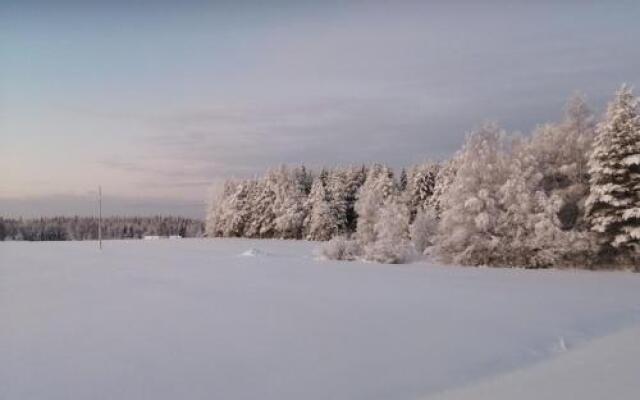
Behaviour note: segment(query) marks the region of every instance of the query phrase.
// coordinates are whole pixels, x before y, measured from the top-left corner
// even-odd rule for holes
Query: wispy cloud
[[[180,6],[161,3],[150,12],[144,7],[127,7],[117,2],[99,6],[56,6],[46,11],[26,1],[0,12],[0,50],[3,54],[0,153],[0,169],[8,171],[0,182],[0,196],[78,191],[101,182],[114,194],[203,199],[208,183],[229,176],[251,176],[280,163],[304,163],[313,166],[380,161],[399,166],[429,158],[446,158],[460,145],[466,132],[485,119],[497,120],[509,130],[528,131],[538,123],[559,118],[565,98],[575,90],[584,90],[595,109],[602,109],[607,98],[622,81],[638,84],[639,55],[635,38],[640,35],[640,3],[622,0],[613,4],[587,1],[541,2],[373,2],[360,3],[286,2],[281,8],[262,1],[248,4],[184,2]]]

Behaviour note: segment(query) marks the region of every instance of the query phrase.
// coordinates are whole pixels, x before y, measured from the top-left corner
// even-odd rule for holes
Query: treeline
[[[227,181],[212,202],[207,216],[206,231],[208,236],[301,239],[328,241],[320,250],[325,257],[339,259],[361,259],[390,263],[406,262],[421,253],[430,253],[447,262],[468,265],[516,266],[531,267],[568,266],[590,267],[640,265],[640,113],[637,97],[624,85],[609,105],[606,113],[598,122],[580,95],[573,98],[567,104],[563,120],[538,126],[528,137],[508,134],[495,124],[486,124],[468,135],[462,148],[451,160],[414,165],[396,175],[389,167],[382,165],[325,169],[315,173],[303,167],[282,167],[269,171],[262,178]]]
[[[77,217],[59,217],[28,219],[14,219],[0,218],[0,240],[49,241],[78,240],[98,240],[98,219],[93,217]],[[178,235],[184,237],[202,237],[204,232],[204,222],[195,219],[169,216],[155,216],[151,217],[108,217],[102,219],[102,239],[139,239],[147,235],[162,236]]]

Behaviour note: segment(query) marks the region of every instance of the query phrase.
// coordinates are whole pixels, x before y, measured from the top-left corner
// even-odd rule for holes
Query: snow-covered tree
[[[513,155],[509,164],[509,172],[507,180],[498,190],[499,196],[498,200],[499,208],[495,229],[495,234],[498,244],[493,253],[491,263],[500,266],[518,266],[536,268],[556,265],[569,248],[570,243],[568,234],[562,231],[556,215],[561,202],[558,196],[549,197],[538,187],[543,175],[535,171],[531,154],[524,152],[518,152]]]
[[[228,200],[234,192],[236,183],[234,180],[228,180],[211,188],[212,193],[210,202],[208,206],[205,231],[207,236],[212,237],[224,236],[226,222],[225,217],[225,211],[228,206]]]
[[[334,168],[329,174],[327,178],[327,187],[326,187],[329,206],[334,215],[335,227],[335,234],[347,234],[348,222],[347,217],[349,206],[349,202],[348,198],[349,192],[349,186],[347,170],[340,168]]]
[[[245,231],[245,236],[257,238],[270,238],[274,236],[276,230],[275,225],[275,217],[274,204],[276,199],[277,173],[274,169],[267,172],[266,176],[258,181],[254,193],[252,201],[252,217]]]
[[[408,184],[408,177],[407,172],[405,168],[404,167],[401,171],[398,181],[398,190],[403,193],[406,189]]]
[[[565,108],[565,117],[560,125],[560,129],[567,135],[566,154],[568,154],[569,165],[575,164],[575,168],[563,168],[577,183],[588,184],[588,159],[595,135],[595,121],[593,113],[587,105],[583,95],[577,94],[570,98]]]
[[[531,166],[542,175],[540,186],[548,196],[554,195],[562,200],[558,215],[564,230],[587,230],[584,220],[584,202],[588,193],[587,174],[586,164],[595,133],[595,127],[593,115],[587,106],[582,96],[576,95],[567,102],[564,119],[559,124],[545,124],[537,128],[528,142],[524,143],[522,151],[530,153],[533,157]]]
[[[366,167],[362,166],[363,167],[350,167],[346,169],[347,187],[345,197],[347,204],[347,210],[346,214],[347,220],[347,232],[352,233],[356,231],[357,227],[357,213],[355,209],[355,203],[356,203],[359,191],[366,179],[367,171]]]
[[[555,189],[564,187],[581,182],[586,182],[586,165],[590,148],[594,137],[595,127],[593,115],[587,106],[583,97],[579,95],[575,95],[570,99],[565,107],[565,115],[563,121],[558,124],[545,124],[535,130],[527,149],[534,154],[534,162],[538,171],[543,174],[543,187],[547,193]]]
[[[302,166],[294,168],[292,173],[297,186],[299,191],[305,195],[309,195],[313,181],[313,175],[303,164]]]
[[[375,164],[369,170],[365,181],[358,194],[358,198],[355,205],[355,210],[358,216],[356,235],[359,241],[364,244],[371,243],[376,240],[376,236],[375,225],[378,219],[379,211],[387,198],[396,194],[396,188],[391,170],[387,167],[379,164]]]
[[[352,261],[361,258],[362,249],[360,244],[357,240],[348,238],[344,236],[336,236],[329,241],[322,244],[318,249],[317,253],[321,258],[333,260],[339,260]]]
[[[427,248],[433,246],[435,243],[438,231],[438,219],[437,214],[434,209],[430,208],[419,210],[412,223],[410,226],[410,237],[415,249],[419,254],[423,254]]]
[[[394,264],[407,262],[413,254],[411,242],[409,236],[409,211],[405,204],[399,200],[397,196],[392,195],[387,198],[380,209],[378,217],[374,225],[375,240],[364,245],[364,259],[371,261]]]
[[[335,233],[337,225],[335,215],[330,208],[326,192],[322,181],[319,177],[314,180],[306,205],[308,212],[305,222],[306,230],[306,236],[307,240],[325,241],[331,239]]]
[[[439,169],[439,164],[431,162],[427,162],[411,167],[406,177],[406,182],[404,195],[406,199],[406,203],[409,209],[412,222],[417,213],[424,210],[429,207],[429,201],[434,192],[436,180]]]
[[[439,216],[442,210],[442,200],[443,196],[450,188],[455,178],[459,165],[460,164],[456,154],[453,158],[445,162],[439,166],[434,182],[433,193],[427,200],[427,207],[435,210],[436,214]]]
[[[496,228],[500,210],[499,205],[498,190],[505,182],[508,172],[508,154],[505,133],[494,124],[486,124],[468,136],[461,152],[457,155],[458,169],[454,179],[450,186],[442,195],[442,208],[438,242],[438,251],[445,260],[467,265],[492,265],[493,254],[499,244]]]
[[[274,236],[287,239],[298,239],[302,237],[303,223],[305,216],[305,211],[304,207],[305,197],[304,189],[299,183],[296,173],[285,166],[282,166],[274,171],[268,181],[272,183],[275,195],[273,204],[274,222]]]
[[[244,230],[251,217],[251,197],[256,181],[248,180],[246,181],[237,181],[232,189],[223,201],[223,208],[221,211],[221,227],[222,235],[226,237],[240,237],[244,236]]]
[[[603,250],[611,250],[615,249],[615,253],[623,253],[637,259],[640,252],[640,112],[637,99],[629,87],[623,85],[616,94],[614,99],[609,105],[604,120],[597,126],[597,134],[589,161],[590,185],[590,194],[587,200],[587,215],[593,231],[596,232]]]

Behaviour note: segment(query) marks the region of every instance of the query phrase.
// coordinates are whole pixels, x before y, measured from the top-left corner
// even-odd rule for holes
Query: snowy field
[[[109,399],[463,399],[594,398],[638,399],[640,394],[640,275],[625,272],[535,271],[433,266],[423,263],[398,266],[315,261],[311,242],[212,240],[112,241],[100,253],[95,242],[0,242],[0,398],[4,400]]]

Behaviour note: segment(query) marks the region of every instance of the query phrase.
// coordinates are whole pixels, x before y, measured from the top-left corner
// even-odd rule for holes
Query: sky
[[[202,217],[210,186],[225,178],[254,176],[272,165],[304,163],[311,167],[380,162],[399,168],[419,161],[450,158],[470,130],[487,120],[496,121],[509,131],[528,133],[538,124],[561,119],[563,104],[572,93],[580,91],[599,115],[620,83],[640,84],[640,1],[445,1],[399,2],[272,1],[248,2],[180,1],[45,2],[0,0],[0,216],[85,215],[94,213],[96,186],[103,187],[105,214],[174,214]]]

